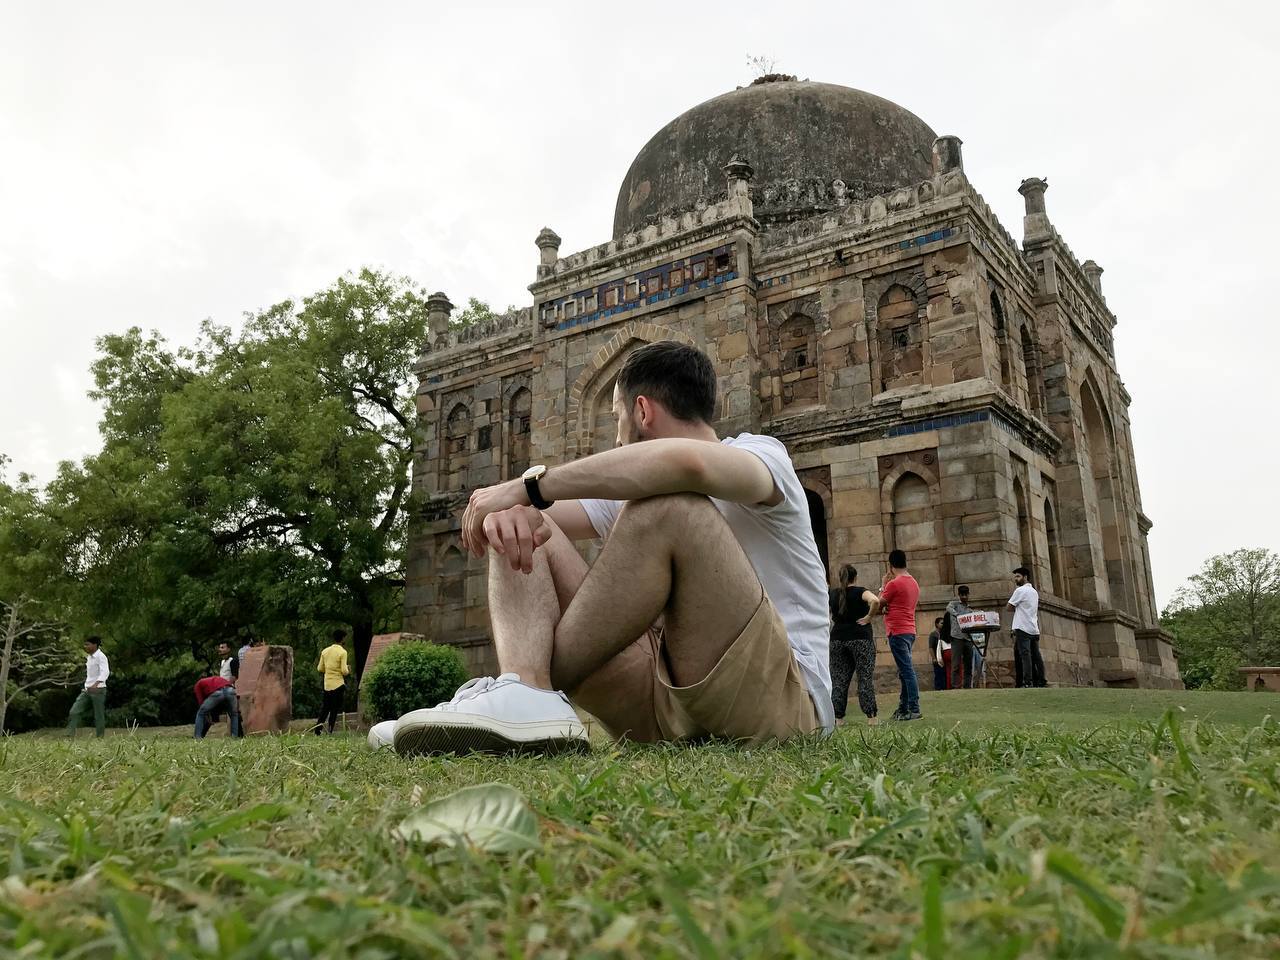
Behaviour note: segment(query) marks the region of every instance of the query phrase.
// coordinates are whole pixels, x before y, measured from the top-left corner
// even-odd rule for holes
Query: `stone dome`
[[[757,218],[766,225],[793,220],[836,205],[841,196],[859,200],[929,179],[934,131],[911,112],[887,100],[856,89],[774,75],[709,100],[685,112],[656,133],[636,156],[620,188],[615,212],[614,238],[636,230],[665,215],[694,208],[699,199],[712,202],[726,193],[725,177],[721,169],[736,153],[756,170],[751,189]]]

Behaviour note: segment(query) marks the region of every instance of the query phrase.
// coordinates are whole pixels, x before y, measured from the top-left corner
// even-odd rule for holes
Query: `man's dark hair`
[[[716,373],[708,357],[698,349],[673,341],[658,341],[637,348],[628,355],[617,377],[617,386],[629,407],[642,394],[659,403],[676,419],[689,422],[700,421],[711,424],[715,418],[716,400]]]
[[[226,647],[231,650],[232,644],[229,642],[231,641],[224,640],[220,641],[216,644],[220,647]]]
[[[944,617],[937,617],[934,622],[935,627],[940,627],[944,622]]]
[[[94,645],[96,648],[100,648],[101,644],[101,640],[100,636],[92,635],[85,638],[84,642]]]
[[[1015,574],[1020,574],[1028,580],[1031,580],[1031,572],[1026,566],[1020,566],[1011,571]]]
[[[342,644],[346,637],[346,631],[342,629],[334,629],[331,634],[332,641],[333,643]]]
[[[957,593],[962,595],[966,595],[970,593],[970,588],[966,585],[959,585],[957,588]]]
[[[890,552],[888,559],[890,566],[899,569],[907,569],[907,560],[905,552],[900,549],[895,549]]]

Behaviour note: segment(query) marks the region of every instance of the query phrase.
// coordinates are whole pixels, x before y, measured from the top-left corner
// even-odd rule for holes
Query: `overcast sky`
[[[909,108],[938,132],[963,138],[966,172],[1016,238],[1021,236],[1021,179],[1048,178],[1048,215],[1081,261],[1092,257],[1105,268],[1104,291],[1118,318],[1116,357],[1128,388],[1159,603],[1209,555],[1247,545],[1280,549],[1278,396],[1276,254],[1280,17],[1269,3],[724,3],[718,4],[432,3],[44,3],[0,7],[0,451],[45,482],[60,461],[96,450],[98,409],[85,395],[96,336],[137,325],[187,344],[204,318],[234,324],[243,312],[314,291],[362,264],[392,269],[463,304],[472,295],[498,306],[528,303],[540,226],[560,232],[565,254],[609,239],[617,189],[635,152],[666,122],[693,105],[751,80],[747,55],[769,55],[785,73],[865,89]]]

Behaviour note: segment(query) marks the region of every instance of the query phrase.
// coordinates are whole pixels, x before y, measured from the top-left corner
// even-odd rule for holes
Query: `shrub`
[[[407,712],[451,699],[458,687],[468,679],[468,673],[456,648],[419,641],[411,641],[395,645],[382,654],[372,670],[363,678],[362,689],[370,718],[375,721],[397,718]]]
[[[108,726],[123,726],[133,723],[143,726],[191,724],[197,707],[193,691],[194,684],[203,674],[200,664],[189,653],[138,663],[112,662],[106,705]]]

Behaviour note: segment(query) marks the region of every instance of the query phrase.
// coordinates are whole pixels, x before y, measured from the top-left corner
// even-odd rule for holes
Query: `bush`
[[[409,641],[392,646],[380,657],[372,670],[363,678],[362,689],[371,721],[395,719],[407,712],[451,699],[458,687],[468,679],[468,673],[456,648],[418,641]]]

